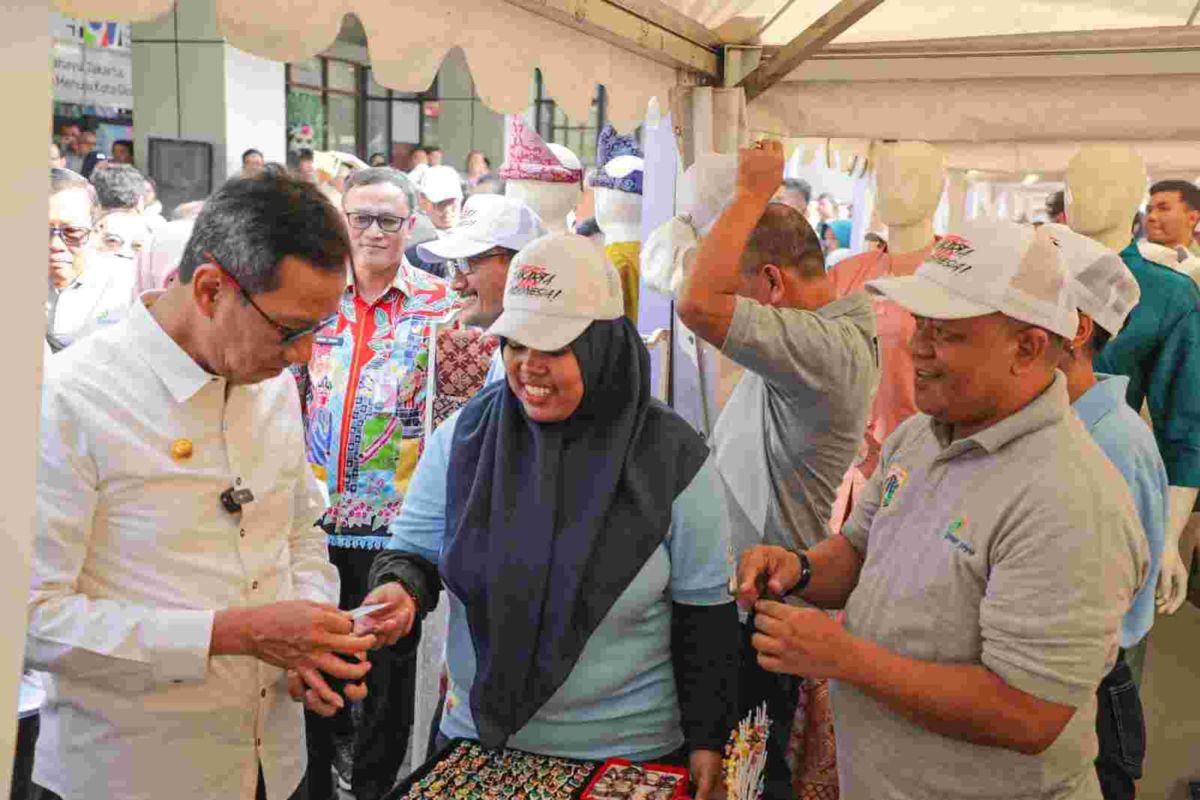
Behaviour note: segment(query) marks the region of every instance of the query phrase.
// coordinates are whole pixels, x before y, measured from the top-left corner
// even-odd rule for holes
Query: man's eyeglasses
[[[502,247],[496,247],[479,254],[465,258],[456,259],[452,259],[448,262],[452,271],[459,273],[465,276],[469,276],[484,262],[497,257],[508,255],[511,251]]]
[[[350,226],[356,229],[365,231],[370,228],[373,223],[378,225],[379,229],[386,233],[394,233],[399,232],[407,221],[409,217],[401,217],[385,214],[374,214],[362,212],[348,212],[346,216]]]
[[[68,225],[55,225],[51,224],[49,227],[49,238],[52,239],[56,236],[60,236],[65,243],[70,246],[78,246],[84,244],[89,237],[92,231],[92,227]]]
[[[281,337],[280,344],[286,346],[314,333],[337,319],[339,314],[335,313],[313,324],[299,328],[290,327],[280,324],[258,306],[249,294],[228,271],[212,258],[210,254],[205,254],[208,261],[216,265],[228,279],[246,301],[264,320],[278,331]]]

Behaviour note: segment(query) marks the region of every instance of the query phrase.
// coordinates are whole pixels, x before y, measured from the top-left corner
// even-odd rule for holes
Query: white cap
[[[1042,227],[1057,245],[1067,267],[1077,308],[1092,318],[1097,325],[1113,336],[1120,333],[1129,314],[1140,300],[1140,288],[1134,276],[1118,253],[1060,224],[1047,224]]]
[[[419,190],[430,202],[439,203],[449,199],[462,199],[463,195],[460,177],[458,173],[453,167],[442,165],[428,167],[420,177]]]
[[[448,260],[472,257],[498,246],[518,251],[548,232],[539,216],[520,200],[500,195],[473,195],[467,199],[458,222],[443,238],[418,245],[418,256],[427,263],[439,263]]]
[[[528,347],[547,352],[562,349],[580,336],[594,320],[615,320],[623,314],[623,299],[619,275],[600,249],[587,238],[573,234],[555,233],[538,239],[517,254],[510,265],[503,301],[503,312],[487,333],[512,339]]]
[[[1048,233],[1012,222],[964,222],[959,234],[946,236],[938,242],[929,258],[910,276],[878,279],[865,284],[868,292],[889,298],[917,316],[940,320],[963,319],[998,313],[1048,330],[1071,340],[1077,334],[1078,318],[1067,269],[1058,247]]]

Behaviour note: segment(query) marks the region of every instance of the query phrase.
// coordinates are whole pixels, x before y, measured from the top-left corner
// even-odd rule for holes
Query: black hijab
[[[469,701],[482,744],[497,748],[532,718],[565,681],[594,630],[664,539],[669,529],[673,502],[699,471],[709,452],[701,437],[671,410],[651,397],[649,355],[634,325],[623,316],[615,321],[595,321],[570,346],[579,361],[585,392],[579,409],[565,422],[545,424],[530,421],[505,380],[486,388],[462,409],[454,435],[447,479],[446,538],[439,564],[443,582],[464,605],[476,656],[476,674]]]

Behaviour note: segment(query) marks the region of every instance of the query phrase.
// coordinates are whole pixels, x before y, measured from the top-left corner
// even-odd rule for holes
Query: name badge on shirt
[[[344,336],[321,336],[319,335],[314,337],[315,344],[333,346],[340,346],[344,340]]]

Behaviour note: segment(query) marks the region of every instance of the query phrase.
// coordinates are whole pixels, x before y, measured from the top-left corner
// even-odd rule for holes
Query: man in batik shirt
[[[450,324],[459,306],[446,281],[411,267],[403,258],[416,201],[414,187],[403,174],[387,167],[359,170],[348,179],[342,201],[353,250],[354,268],[341,302],[339,317],[316,334],[310,363],[297,371],[305,417],[308,462],[329,491],[330,505],[320,523],[328,535],[330,557],[341,575],[341,609],[357,608],[366,592],[370,563],[388,540],[388,524],[398,512],[423,444],[425,400],[421,377],[431,335],[437,326]],[[412,718],[416,636],[395,647],[372,651],[367,683],[371,699],[364,701],[353,753],[352,787],[357,800],[376,800],[392,786],[405,754]],[[346,734],[351,718],[345,711],[333,722],[310,714],[308,721],[310,796],[324,798],[332,796],[330,764],[334,756],[335,730]]]

